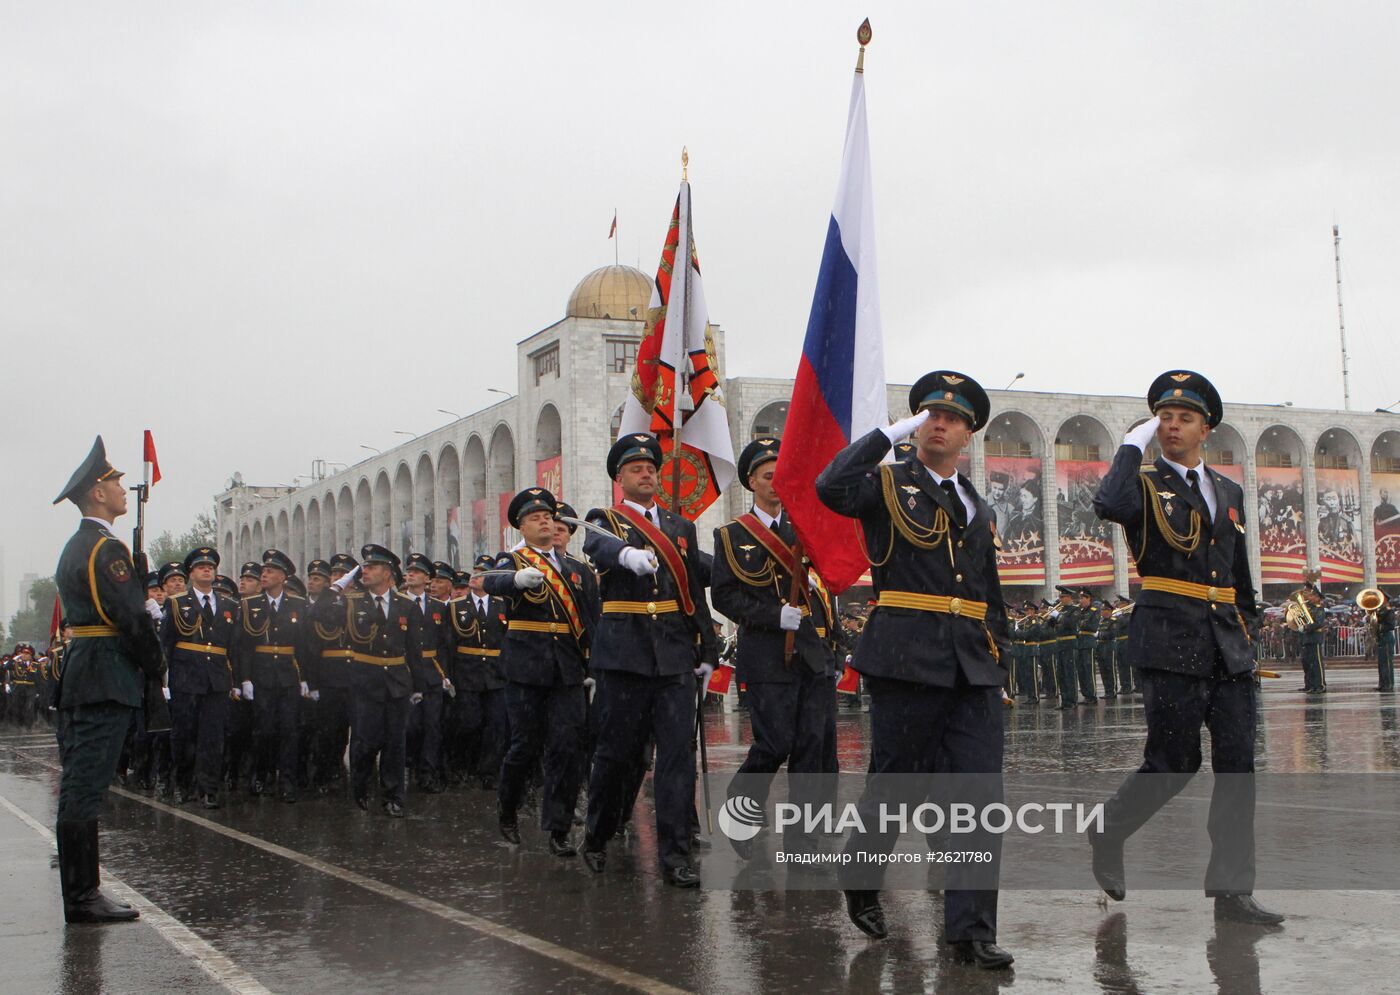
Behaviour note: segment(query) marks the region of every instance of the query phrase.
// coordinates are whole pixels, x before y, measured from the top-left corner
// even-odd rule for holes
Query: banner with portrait
[[[1389,473],[1375,472],[1372,476],[1372,489],[1377,502],[1373,511],[1373,523],[1376,552],[1377,583],[1384,585],[1400,584],[1400,508],[1396,507],[1400,499],[1400,473]]]
[[[1316,472],[1319,555],[1323,583],[1361,583],[1364,579],[1359,473],[1355,470],[1318,468]]]
[[[536,461],[536,484],[546,488],[559,500],[563,500],[562,461],[562,456],[557,456]]]
[[[1093,509],[1093,499],[1109,466],[1107,462],[1063,460],[1057,462],[1056,474],[1059,517],[1058,541],[1060,583],[1069,586],[1091,586],[1112,585],[1114,578],[1111,524],[1100,520]]]
[[[1045,581],[1045,533],[1042,494],[1042,460],[1037,457],[988,456],[985,461],[987,478],[985,497],[991,507],[1002,547],[997,556],[998,571],[1002,585],[1043,585]]]
[[[1261,582],[1299,585],[1307,566],[1302,477],[1300,468],[1262,467],[1257,468],[1257,504],[1254,516],[1260,539]]]

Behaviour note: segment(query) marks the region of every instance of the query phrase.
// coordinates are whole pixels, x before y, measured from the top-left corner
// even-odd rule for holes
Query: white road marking
[[[178,952],[191,959],[212,979],[238,995],[271,995],[270,991],[230,959],[203,940],[143,895],[103,869],[102,876],[104,890],[120,900],[127,902],[141,914],[141,920],[155,928]],[[0,794],[0,805],[51,845],[55,842],[54,833]]]
[[[686,990],[530,934],[460,910],[334,864],[251,835],[183,810],[114,786],[108,791],[184,820],[208,830],[461,926],[618,985],[654,995],[688,995]],[[34,762],[56,771],[57,765],[21,750],[13,750]]]

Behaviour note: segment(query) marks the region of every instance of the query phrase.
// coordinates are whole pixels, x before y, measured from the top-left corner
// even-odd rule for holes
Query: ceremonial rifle
[[[137,522],[133,532],[132,557],[137,580],[143,587],[150,572],[148,559],[144,549],[144,510],[150,487],[150,462],[143,461],[143,483],[130,488],[137,496]],[[146,733],[169,731],[171,727],[169,707],[164,695],[164,678],[146,675],[143,700]]]

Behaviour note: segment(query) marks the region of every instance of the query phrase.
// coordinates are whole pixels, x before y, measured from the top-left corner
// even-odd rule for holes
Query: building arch
[[[394,545],[392,530],[392,487],[387,469],[381,469],[375,478],[373,499],[372,522],[367,541],[383,545],[391,550]]]
[[[754,416],[745,443],[761,437],[782,437],[791,404],[788,400],[778,400],[764,405]]]
[[[485,446],[480,435],[473,433],[468,437],[463,456],[463,476],[466,504],[464,563],[473,560],[476,556],[494,551],[487,539],[489,533],[488,522],[487,463]]]
[[[557,408],[552,404],[544,404],[536,420],[535,432],[534,483],[546,487],[561,500],[564,492],[562,453],[562,422]]]
[[[1314,513],[1318,547],[1317,561],[1322,573],[1322,582],[1347,585],[1359,585],[1365,580],[1365,539],[1362,534],[1361,447],[1355,435],[1346,429],[1334,427],[1320,433],[1313,449],[1313,462],[1317,496]]]
[[[463,566],[462,553],[464,538],[461,502],[461,467],[456,447],[449,442],[439,451],[436,471],[437,505],[444,520],[437,528],[437,534],[444,537],[441,558],[459,569]]]
[[[307,540],[306,513],[302,504],[297,504],[294,509],[291,518],[291,529],[289,535],[289,546],[288,553],[299,571],[304,570],[304,566],[307,559]]]
[[[1255,519],[1259,532],[1261,586],[1267,594],[1280,596],[1298,587],[1308,564],[1307,538],[1308,532],[1303,471],[1305,449],[1298,433],[1289,426],[1276,424],[1263,429],[1255,443],[1256,493],[1246,497],[1254,501]],[[1279,589],[1269,591],[1270,585],[1284,585]]]
[[[359,558],[359,547],[370,541],[373,530],[373,501],[372,486],[368,478],[362,477],[358,482],[351,506],[353,514],[350,518],[352,525],[352,537],[349,544],[351,554]]]
[[[488,547],[498,548],[503,544],[504,532],[508,526],[504,514],[505,507],[516,490],[515,446],[512,432],[507,424],[503,422],[497,425],[492,433],[487,459],[488,491],[487,524],[488,530],[487,543]]]
[[[419,456],[414,472],[412,516],[412,532],[414,547],[432,559],[438,557],[434,539],[437,525],[434,506],[435,490],[434,468],[430,455],[426,451]]]

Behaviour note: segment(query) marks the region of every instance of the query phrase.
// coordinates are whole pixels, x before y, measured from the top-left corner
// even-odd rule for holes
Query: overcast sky
[[[1367,410],[1400,399],[1396,339],[1400,307],[1399,7],[1392,3],[685,3],[131,3],[3,2],[0,43],[0,327],[8,396],[0,454],[8,621],[22,571],[49,573],[76,516],[48,504],[99,431],[118,466],[139,471],[141,429],[154,430],[166,479],[152,497],[150,528],[184,530],[236,469],[251,483],[287,483],[317,458],[347,462],[400,441],[392,430],[424,431],[492,400],[486,387],[514,388],[515,341],[559,318],[575,281],[614,255],[605,233],[617,207],[623,261],[654,272],[679,177],[679,148],[689,145],[697,240],[712,318],[728,329],[728,375],[790,376],[795,368],[836,179],[859,20],[868,13],[875,33],[866,64],[888,378],[903,382],[945,363],[999,388],[1023,369],[1026,389],[1138,394],[1168,364],[1205,370],[1229,400],[1342,406],[1331,225],[1341,223],[1354,407]]]

